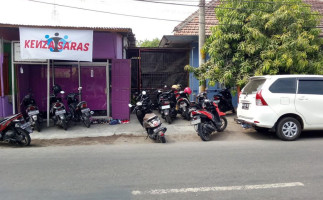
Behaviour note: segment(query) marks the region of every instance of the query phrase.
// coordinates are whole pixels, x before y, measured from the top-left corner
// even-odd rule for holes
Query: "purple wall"
[[[81,76],[82,96],[82,100],[86,101],[88,103],[88,107],[92,110],[105,110],[107,109],[107,105],[106,82],[106,68],[104,67],[83,67],[82,65],[81,70]],[[93,70],[93,77],[91,77],[91,70]]]
[[[24,73],[22,75],[20,72],[19,65],[18,68],[18,90],[19,104],[25,95],[29,93],[29,89],[31,92],[36,101],[36,103],[41,111],[46,111],[47,109],[47,66],[33,65],[21,65],[23,68]],[[50,79],[50,83],[52,86],[52,79]]]
[[[122,37],[120,34],[114,33],[98,32],[94,32],[93,47],[93,59],[109,59],[122,58]]]

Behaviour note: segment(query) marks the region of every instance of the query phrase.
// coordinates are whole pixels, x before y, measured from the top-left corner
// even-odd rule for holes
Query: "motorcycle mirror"
[[[60,91],[61,95],[62,94],[66,93],[64,91]]]
[[[82,90],[82,87],[79,87],[78,90]]]
[[[128,105],[131,109],[132,105],[132,104],[128,104]]]
[[[146,91],[142,91],[142,95],[146,95]]]

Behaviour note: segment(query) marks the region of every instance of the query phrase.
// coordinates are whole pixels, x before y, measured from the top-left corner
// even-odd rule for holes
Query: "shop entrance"
[[[109,84],[109,74],[107,70],[109,67],[109,62],[93,62],[71,63],[66,63],[54,62],[54,69],[55,71],[53,80],[55,84],[59,84],[65,92],[67,96],[67,94],[78,91],[78,87],[82,87],[82,91],[81,96],[78,98],[87,102],[90,109],[94,112],[94,116],[109,116],[109,90],[108,86]]]

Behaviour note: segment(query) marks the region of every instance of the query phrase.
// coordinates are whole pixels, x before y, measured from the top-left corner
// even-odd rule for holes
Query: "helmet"
[[[172,88],[174,90],[179,90],[180,89],[180,85],[178,84],[176,85],[172,85],[171,89]]]
[[[62,90],[60,86],[56,84],[53,86],[53,91],[55,95],[61,92]]]
[[[192,93],[192,89],[191,91],[190,87],[186,87],[184,90],[184,93],[186,93],[190,95]]]

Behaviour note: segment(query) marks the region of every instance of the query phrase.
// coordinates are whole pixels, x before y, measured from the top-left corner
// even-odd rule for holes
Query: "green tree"
[[[215,10],[219,25],[212,27],[212,35],[208,38],[204,47],[204,51],[209,54],[210,58],[207,62],[198,68],[187,66],[185,68],[194,73],[195,77],[200,80],[210,79],[210,85],[220,82],[230,86],[237,85],[243,86],[248,80],[249,76],[272,74],[323,74],[322,40],[319,36],[320,30],[316,28],[319,24],[321,17],[317,12],[312,12],[310,5],[304,3],[300,0],[278,0],[264,1],[224,0]]]
[[[142,40],[137,41],[137,42],[136,46],[141,47],[158,47],[159,45],[160,39],[156,38],[152,40],[150,40],[146,39],[142,41]]]

